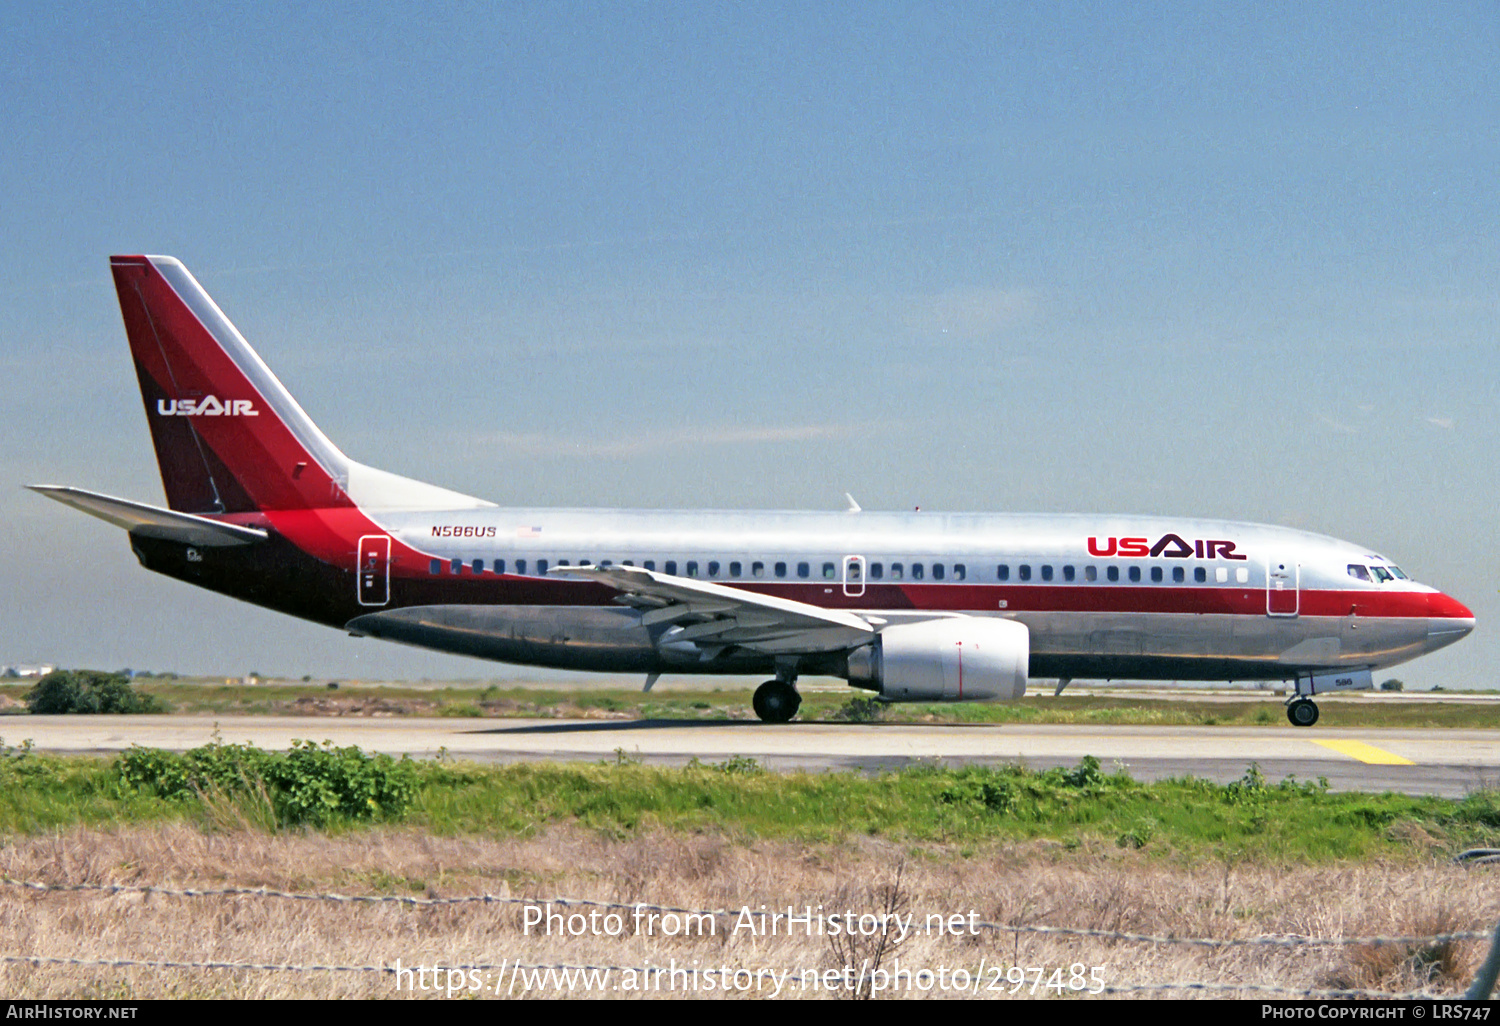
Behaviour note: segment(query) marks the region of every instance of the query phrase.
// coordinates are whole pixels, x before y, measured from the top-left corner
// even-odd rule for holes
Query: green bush
[[[1019,797],[1017,785],[1006,772],[976,767],[971,769],[958,771],[954,776],[953,782],[940,789],[937,795],[939,801],[946,804],[979,806],[990,812],[1011,815],[1019,812]]]
[[[43,677],[27,694],[24,701],[32,714],[154,713],[166,711],[165,703],[156,697],[135,692],[125,675],[91,670],[56,670]]]
[[[1097,788],[1104,784],[1106,779],[1098,759],[1091,755],[1085,755],[1077,766],[1072,770],[1064,772],[1062,776],[1063,781],[1067,786],[1075,788]]]
[[[289,822],[322,824],[335,814],[353,819],[368,819],[380,814],[399,819],[415,798],[417,789],[416,771],[409,757],[398,761],[387,755],[368,755],[355,746],[337,748],[328,743],[320,746],[310,741],[297,742],[285,756],[273,760],[266,775],[279,813]]]
[[[887,704],[874,698],[852,697],[844,705],[832,715],[832,719],[856,723],[871,723],[883,720],[887,710]]]
[[[151,789],[160,797],[177,800],[214,795],[241,797],[268,794],[278,823],[284,826],[307,824],[322,826],[336,819],[367,820],[380,816],[397,820],[408,811],[417,794],[417,773],[411,759],[367,754],[354,746],[342,748],[299,740],[286,754],[267,752],[248,745],[212,744],[180,754],[136,746],[118,758],[116,765],[122,785],[135,790]]]
[[[1147,846],[1155,835],[1160,825],[1152,816],[1142,816],[1126,831],[1119,836],[1116,841],[1117,846],[1128,849],[1138,850]]]

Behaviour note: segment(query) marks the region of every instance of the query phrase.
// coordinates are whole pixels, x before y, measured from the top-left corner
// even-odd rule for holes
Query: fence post
[[[1500,973],[1500,925],[1497,925],[1489,953],[1479,969],[1473,983],[1464,996],[1466,1000],[1488,1000]]]

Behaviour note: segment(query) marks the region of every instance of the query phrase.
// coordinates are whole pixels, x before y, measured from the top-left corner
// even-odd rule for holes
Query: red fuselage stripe
[[[1267,616],[1267,590],[1243,585],[1037,584],[993,583],[867,582],[862,595],[846,596],[838,580],[782,581],[716,579],[712,582],[827,608],[912,610],[955,612],[1134,614],[1140,613]],[[390,569],[394,605],[400,605],[400,581],[440,585],[446,602],[457,604],[503,604],[600,605],[601,586],[558,578],[472,573],[466,561],[458,574],[450,574],[451,559],[416,550],[393,537]],[[359,508],[351,507],[276,511],[223,519],[274,529],[311,556],[334,566],[353,570],[357,557],[357,538],[386,533]],[[1302,588],[1298,593],[1298,615],[1323,617],[1414,618],[1473,618],[1472,611],[1445,594],[1423,591]],[[432,560],[440,561],[442,573],[430,573]]]

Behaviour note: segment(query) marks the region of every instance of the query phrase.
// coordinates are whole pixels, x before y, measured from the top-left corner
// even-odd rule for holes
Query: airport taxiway
[[[772,769],[892,769],[921,760],[951,764],[1023,764],[1037,769],[1074,765],[1087,754],[1098,758],[1108,772],[1120,767],[1143,781],[1187,774],[1224,783],[1237,779],[1255,762],[1267,780],[1326,778],[1334,790],[1387,791],[1460,797],[1478,788],[1500,786],[1500,730],[1407,729],[1327,730],[1284,727],[1157,727],[1050,725],[940,725],[793,723],[774,725],[743,721],[497,719],[370,717],[26,716],[0,722],[8,745],[30,739],[39,751],[109,755],[137,745],[180,751],[210,743],[216,735],[225,743],[249,743],[265,749],[286,749],[296,739],[358,746],[367,751],[430,758],[440,755],[485,762],[612,760],[622,755],[648,763],[681,764],[695,758],[711,763],[737,756],[753,757]]]

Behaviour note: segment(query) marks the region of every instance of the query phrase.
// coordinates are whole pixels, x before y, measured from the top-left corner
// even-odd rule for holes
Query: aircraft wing
[[[620,591],[617,601],[642,609],[642,625],[670,624],[670,629],[659,638],[658,647],[688,647],[708,655],[732,645],[772,655],[839,651],[863,644],[874,638],[876,628],[855,614],[736,588],[624,565],[553,567],[547,574],[596,581]]]
[[[162,539],[202,547],[217,547],[248,544],[265,540],[269,536],[263,530],[220,522],[206,517],[183,513],[66,486],[30,485],[29,489],[143,537]]]

